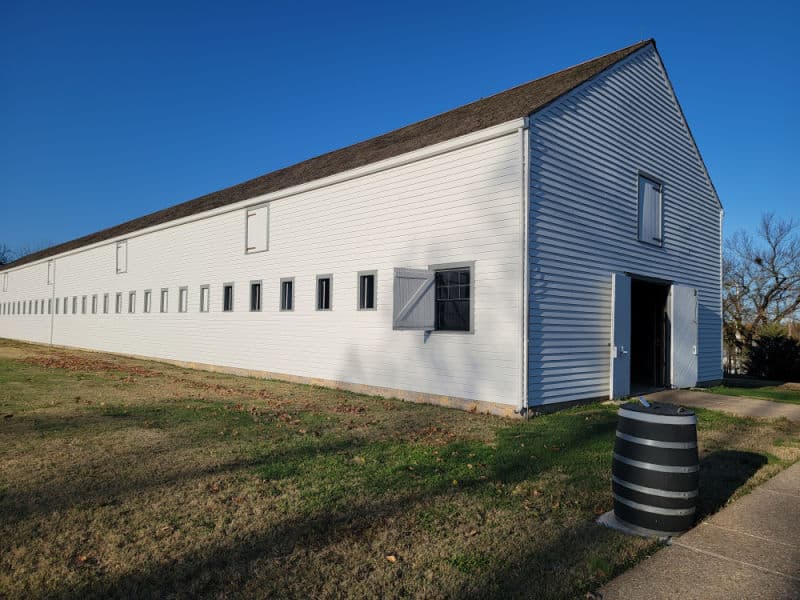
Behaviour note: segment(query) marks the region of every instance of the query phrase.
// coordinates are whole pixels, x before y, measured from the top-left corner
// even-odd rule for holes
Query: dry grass
[[[591,406],[522,422],[300,385],[192,371],[150,362],[1,341],[0,358],[0,597],[278,597],[282,598],[509,597],[575,598],[594,588],[656,548],[652,542],[629,538],[594,525],[595,516],[611,507],[609,476],[615,419],[613,407]],[[800,458],[800,426],[783,421],[758,422],[701,411],[699,432],[703,453],[703,513],[714,511],[731,497]]]

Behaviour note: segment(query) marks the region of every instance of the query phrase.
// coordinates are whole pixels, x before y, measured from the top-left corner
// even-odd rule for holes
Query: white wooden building
[[[0,337],[147,357],[194,366],[282,378],[504,414],[580,400],[623,396],[636,388],[688,386],[721,378],[721,206],[652,39],[389,133],[88,236],[35,253],[0,268]]]

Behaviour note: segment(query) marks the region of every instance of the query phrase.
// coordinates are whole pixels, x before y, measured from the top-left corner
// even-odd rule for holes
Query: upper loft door
[[[672,328],[671,343],[672,348],[671,360],[672,388],[683,388],[695,386],[697,382],[697,339],[698,315],[697,290],[688,286],[673,284],[670,293],[669,309]]]
[[[612,273],[611,332],[611,339],[610,398],[617,399],[628,396],[630,392],[630,369],[631,365],[630,356],[631,326],[631,281],[630,277],[620,273]]]

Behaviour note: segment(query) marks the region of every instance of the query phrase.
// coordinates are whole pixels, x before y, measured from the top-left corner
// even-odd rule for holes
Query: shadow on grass
[[[698,518],[703,518],[720,510],[737,491],[748,482],[751,477],[768,462],[767,457],[761,454],[742,451],[720,450],[711,453],[700,461],[700,481]]]
[[[106,577],[83,582],[59,594],[65,598],[194,595],[218,596],[245,584],[266,563],[281,564],[299,549],[316,554],[346,539],[359,539],[375,528],[384,527],[387,519],[402,517],[423,505],[457,501],[461,497],[494,498],[497,483],[509,484],[536,479],[556,470],[565,479],[553,493],[574,494],[576,490],[596,492],[597,481],[603,481],[602,471],[611,465],[597,460],[597,454],[610,455],[616,416],[604,411],[552,417],[547,426],[519,423],[498,431],[496,448],[480,444],[457,443],[437,448],[438,455],[416,454],[402,454],[414,444],[374,445],[371,455],[368,446],[342,450],[355,440],[345,438],[331,445],[297,449],[298,453],[270,453],[248,467],[263,474],[265,464],[280,461],[287,472],[302,472],[309,454],[319,457],[321,472],[304,474],[320,488],[328,487],[324,503],[311,498],[306,506],[272,526],[246,536],[214,542],[171,561],[152,562],[119,577]],[[533,571],[521,562],[505,583],[489,571],[485,590],[483,578],[465,577],[467,588],[451,591],[455,596],[502,596],[505,591],[529,589],[556,562],[565,572],[577,568],[610,534],[594,525],[591,509],[584,507],[585,518],[567,524],[539,540],[533,527],[530,549],[519,558],[540,565]],[[317,584],[298,573],[283,573],[265,582],[264,596],[292,597],[313,594]],[[326,460],[344,461],[351,452],[374,458],[384,452],[387,465],[371,458],[359,467],[358,485],[340,484],[334,475],[325,480]],[[541,510],[543,519],[563,520],[565,514],[549,505]],[[422,479],[410,481],[405,461],[412,457],[416,460],[414,474]],[[483,471],[466,469],[467,460],[487,462]],[[443,454],[456,454],[451,460],[437,461]],[[584,502],[594,503],[596,494],[590,492]],[[457,473],[458,486],[452,485]],[[565,585],[554,581],[547,585]]]

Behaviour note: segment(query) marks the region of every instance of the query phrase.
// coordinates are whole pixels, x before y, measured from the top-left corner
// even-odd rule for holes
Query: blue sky
[[[402,2],[383,7],[377,3],[205,2],[180,3],[44,2],[6,0],[0,7],[0,240],[13,246],[58,243],[212,191],[407,124],[646,38],[654,36],[689,122],[726,209],[726,231],[753,227],[762,210],[800,217],[800,187],[785,182],[800,172],[798,76],[800,10],[795,3],[609,3]]]

